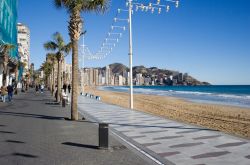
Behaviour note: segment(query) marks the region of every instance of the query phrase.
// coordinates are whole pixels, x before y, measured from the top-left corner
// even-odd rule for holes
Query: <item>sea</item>
[[[241,107],[250,108],[250,85],[210,85],[208,86],[134,86],[134,90],[133,90],[135,94],[143,94],[163,96],[169,96],[184,99],[190,101],[201,103],[218,104],[223,105],[227,105]],[[100,90],[114,91],[121,92],[129,92],[129,86],[104,86],[97,88]]]

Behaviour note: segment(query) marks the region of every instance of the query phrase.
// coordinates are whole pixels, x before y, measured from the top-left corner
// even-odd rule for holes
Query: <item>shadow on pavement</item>
[[[4,131],[0,131],[0,133],[7,134],[17,134],[14,132]]]
[[[18,156],[28,158],[38,158],[38,156],[29,154],[19,153],[12,153],[12,156]]]
[[[99,149],[99,147],[98,146],[90,145],[75,143],[69,142],[65,142],[61,144],[70,146],[79,147],[93,149]]]
[[[9,115],[13,116],[28,117],[37,118],[51,120],[64,120],[64,117],[49,116],[45,115],[34,114],[26,113],[9,112],[4,112],[0,111],[0,115]]]
[[[28,98],[23,99],[19,98],[15,98],[15,101],[35,101],[40,102],[45,100],[42,99],[26,99]]]
[[[25,142],[13,140],[7,140],[4,142],[11,143],[22,144],[26,143]]]

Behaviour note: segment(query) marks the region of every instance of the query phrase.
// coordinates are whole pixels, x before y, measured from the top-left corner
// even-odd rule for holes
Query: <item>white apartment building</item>
[[[25,75],[28,70],[29,70],[30,58],[30,31],[28,27],[27,26],[20,23],[17,24],[18,35],[17,33],[18,50],[21,57],[21,61],[24,65],[23,75]]]

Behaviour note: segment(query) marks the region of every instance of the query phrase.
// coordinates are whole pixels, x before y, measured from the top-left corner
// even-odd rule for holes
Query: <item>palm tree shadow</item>
[[[4,112],[0,111],[0,115],[8,115],[13,116],[24,117],[28,117],[41,119],[54,120],[64,120],[64,117],[51,116],[43,115],[36,114],[26,113],[10,112]]]
[[[65,142],[61,144],[71,146],[84,148],[95,149],[99,149],[99,147],[94,145],[89,145],[76,143],[70,142]]]
[[[38,158],[38,156],[29,154],[19,153],[12,153],[12,156],[18,156],[28,158]]]

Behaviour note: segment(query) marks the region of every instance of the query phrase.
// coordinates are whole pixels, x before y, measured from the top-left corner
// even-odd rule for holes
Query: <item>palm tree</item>
[[[6,86],[7,70],[7,68],[9,57],[8,59],[10,51],[10,50],[15,48],[15,45],[7,43],[5,44],[1,44],[0,47],[0,56],[3,60],[4,65],[3,72],[3,77],[2,82],[3,86]]]
[[[71,110],[71,120],[78,120],[78,112],[77,108],[78,94],[78,43],[79,39],[82,34],[82,31],[83,21],[81,18],[81,12],[92,12],[90,11],[98,12],[102,12],[106,10],[108,6],[109,2],[109,0],[54,0],[55,6],[58,8],[62,8],[62,7],[66,8],[68,12],[70,15],[70,19],[68,27],[68,29],[72,44],[72,89]]]
[[[65,43],[62,36],[59,32],[56,32],[53,36],[53,41],[50,41],[44,44],[44,48],[47,50],[50,50],[55,51],[56,57],[58,64],[57,81],[57,92],[56,101],[58,102],[62,101],[60,100],[61,88],[61,66],[64,56],[64,54],[68,54],[71,50],[71,43],[65,44]]]
[[[54,94],[55,84],[55,70],[56,58],[56,54],[52,53],[48,53],[46,56],[46,61],[52,65],[51,78],[50,87],[52,95]]]
[[[41,67],[39,68],[44,71],[45,77],[46,86],[49,86],[51,83],[50,76],[52,72],[52,66],[50,62],[51,61],[44,61],[46,62],[42,63]]]

